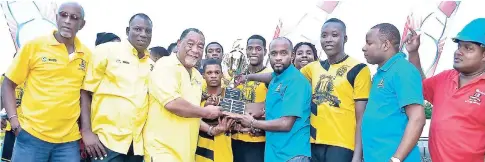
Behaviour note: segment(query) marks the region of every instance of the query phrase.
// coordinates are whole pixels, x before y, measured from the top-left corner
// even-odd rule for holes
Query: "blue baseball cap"
[[[456,37],[452,39],[454,42],[463,41],[480,43],[483,46],[485,46],[485,18],[478,18],[473,20],[469,23],[458,33]]]

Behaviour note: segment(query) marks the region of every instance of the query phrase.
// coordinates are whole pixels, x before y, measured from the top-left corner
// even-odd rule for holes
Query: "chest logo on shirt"
[[[325,103],[329,104],[331,106],[339,108],[339,105],[341,101],[334,95],[334,83],[335,77],[330,75],[322,74],[319,78],[319,80],[314,88],[314,93],[312,97],[312,101],[317,105],[319,105]]]
[[[152,64],[150,64],[150,71],[153,71],[154,67],[154,65]]]
[[[254,103],[255,101],[256,93],[256,89],[260,84],[260,82],[249,82],[244,84],[243,83],[242,92],[242,100],[249,103]]]
[[[340,77],[342,77],[348,70],[349,66],[345,65],[343,66],[341,66],[341,67],[337,69],[336,75]]]
[[[377,87],[378,88],[384,88],[384,79],[381,79],[378,84]]]
[[[130,62],[121,60],[119,59],[116,60],[117,63],[130,64]]]
[[[41,58],[42,62],[57,62],[57,59],[53,58],[55,59],[44,57]]]
[[[281,94],[279,95],[283,96],[285,92],[287,87],[282,85],[281,83],[276,87],[275,92]]]
[[[469,99],[464,102],[475,104],[480,105],[481,105],[481,96],[485,95],[485,93],[481,91],[478,89],[476,89],[475,93],[473,95],[469,96]]]
[[[86,61],[85,60],[81,60],[81,61],[79,65],[79,70],[85,71],[86,67]]]

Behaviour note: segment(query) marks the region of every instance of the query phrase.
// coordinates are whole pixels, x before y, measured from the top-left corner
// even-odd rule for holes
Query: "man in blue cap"
[[[485,68],[485,18],[478,18],[467,24],[457,36],[452,40],[459,45],[454,54],[454,60],[453,69],[442,72],[432,77],[423,80],[423,89],[425,99],[433,104],[432,118],[429,137],[429,146],[431,158],[435,162],[450,161],[483,162],[485,158],[485,107],[481,101],[485,99],[485,75],[483,75]],[[420,43],[419,36],[413,31],[407,42],[406,48],[409,54],[409,61],[415,65],[421,72],[423,78],[425,78],[422,72],[418,50]]]

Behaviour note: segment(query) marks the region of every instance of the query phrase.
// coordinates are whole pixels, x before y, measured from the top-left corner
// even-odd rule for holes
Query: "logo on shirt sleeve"
[[[476,89],[475,93],[473,95],[469,96],[469,99],[464,102],[469,103],[480,105],[481,103],[481,96],[484,95],[485,95],[485,93],[480,91],[479,89]]]

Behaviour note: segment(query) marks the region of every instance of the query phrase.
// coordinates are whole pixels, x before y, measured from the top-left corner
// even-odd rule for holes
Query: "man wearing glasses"
[[[5,75],[2,87],[2,97],[12,129],[17,137],[13,154],[12,161],[26,162],[51,161],[80,162],[79,141],[81,136],[77,122],[80,115],[80,91],[86,72],[86,66],[90,61],[91,52],[76,37],[77,32],[82,29],[85,23],[83,8],[78,3],[63,3],[59,8],[56,18],[57,24],[57,30],[46,36],[36,38],[25,44],[16,56]],[[25,82],[26,88],[19,108],[22,114],[17,114],[15,87]]]

